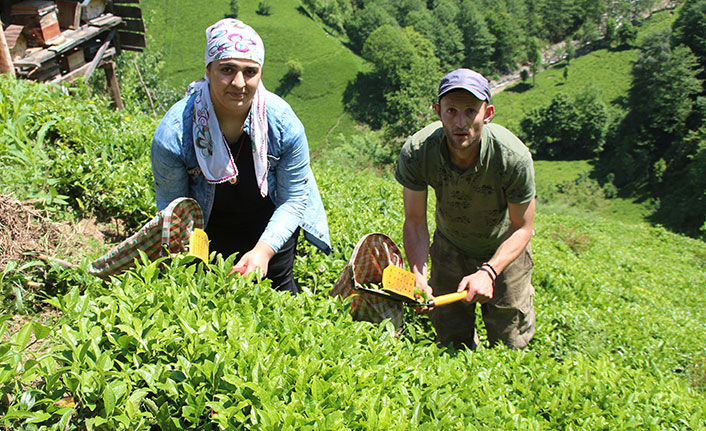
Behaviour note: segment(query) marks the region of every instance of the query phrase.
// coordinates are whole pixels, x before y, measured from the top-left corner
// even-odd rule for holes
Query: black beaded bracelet
[[[484,266],[479,266],[478,269],[487,273],[491,279],[493,287],[495,286],[495,278],[493,274],[489,269]]]
[[[494,276],[494,278],[497,278],[498,274],[494,267],[487,262],[481,264],[481,267],[488,267],[492,272]]]

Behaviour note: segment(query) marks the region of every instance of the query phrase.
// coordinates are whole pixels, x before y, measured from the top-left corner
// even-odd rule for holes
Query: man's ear
[[[483,122],[485,123],[483,124],[487,124],[491,122],[494,115],[494,105],[488,104],[486,107],[486,109]]]
[[[439,120],[441,120],[441,116],[440,114],[441,110],[440,103],[435,103],[434,105],[434,109],[436,113]]]

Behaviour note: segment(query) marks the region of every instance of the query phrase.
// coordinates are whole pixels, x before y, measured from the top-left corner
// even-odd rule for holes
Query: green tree
[[[530,72],[526,69],[523,68],[520,73],[520,75],[522,82],[526,82],[529,78],[530,76]]]
[[[600,100],[600,94],[595,90],[589,88],[574,100],[564,93],[558,93],[546,107],[532,109],[529,114],[521,120],[521,127],[525,141],[537,156],[547,158],[592,158],[602,150],[605,140],[609,119],[607,108]]]
[[[426,10],[415,11],[410,12],[407,21],[409,26],[421,34],[428,40],[432,42],[436,48],[435,52],[442,69],[448,71],[453,70],[462,66],[464,58],[463,36],[454,21],[443,25],[439,17]]]
[[[679,14],[673,24],[672,29],[672,46],[683,45],[688,47],[698,59],[702,68],[706,70],[706,0],[688,0],[680,10]],[[702,79],[706,79],[706,76],[701,76]]]
[[[362,52],[364,43],[367,39],[375,30],[384,25],[397,25],[397,22],[384,8],[377,4],[371,3],[355,13],[354,18],[346,22],[345,27],[346,33],[351,43],[353,50],[358,53]]]
[[[541,54],[540,45],[538,39],[534,37],[529,38],[527,45],[527,59],[530,64],[530,70],[532,75],[533,81],[532,85],[536,85],[536,81],[535,76],[542,62],[542,58]]]
[[[575,105],[565,93],[558,93],[547,107],[532,109],[528,115],[522,119],[520,124],[524,135],[524,139],[537,156],[549,158],[561,157],[572,144],[572,140],[577,136],[581,128],[578,121],[579,115]]]
[[[287,71],[286,75],[290,76],[297,81],[301,81],[301,77],[304,70],[303,66],[299,60],[295,59],[291,59],[286,62]]]
[[[291,59],[286,62],[287,71],[281,78],[278,86],[274,92],[282,97],[286,97],[292,90],[295,87],[301,83],[302,77],[304,70],[303,66],[298,59]]]
[[[413,25],[407,21],[408,17],[412,12],[416,12],[427,11],[426,4],[425,0],[399,0],[395,5],[395,17],[399,24],[403,26]]]
[[[585,0],[577,0],[577,4],[580,8],[581,12],[580,13],[584,20],[582,25],[589,23],[593,23],[595,29],[598,27],[594,24],[601,21],[606,11],[607,7],[607,1]]]
[[[495,38],[489,31],[484,17],[473,0],[463,0],[461,4],[457,22],[462,35],[463,55],[464,53],[463,66],[470,68],[487,75],[493,72],[493,64],[492,60],[495,42]]]
[[[608,17],[605,21],[604,44],[605,42],[606,47],[611,47],[615,41],[617,37],[617,24],[612,18]]]
[[[258,3],[258,6],[256,12],[258,15],[267,16],[271,15],[273,13],[271,4],[269,1],[265,0]]]
[[[315,14],[328,26],[336,32],[341,34],[345,33],[344,23],[347,18],[348,17],[353,15],[353,9],[351,3],[347,0],[325,0],[321,1],[317,0],[303,0],[302,2],[309,10]]]
[[[686,234],[706,240],[706,174],[706,127],[690,131],[683,143],[687,146],[694,148],[693,155],[689,157],[684,167],[678,171],[667,170],[664,180],[665,188],[670,191],[659,195],[662,203],[655,216],[656,220]]]
[[[450,23],[455,23],[459,12],[459,8],[456,1],[450,0],[435,0],[432,10],[433,15],[444,25],[448,25]]]
[[[620,47],[629,47],[633,46],[637,38],[637,30],[631,22],[626,20],[622,24],[617,31],[617,37]]]
[[[383,121],[394,137],[410,133],[429,120],[436,87],[440,78],[439,65],[434,53],[433,45],[419,33],[410,28],[404,30],[392,25],[384,25],[373,32],[366,41],[363,50],[363,55],[375,68],[374,74],[380,86],[384,104],[382,115]]]
[[[629,104],[637,126],[646,136],[651,137],[658,143],[670,142],[683,137],[689,129],[696,125],[689,118],[694,111],[697,95],[702,92],[702,82],[696,77],[699,70],[698,61],[688,48],[681,46],[674,48],[670,47],[670,35],[666,32],[660,32],[647,36],[632,71],[633,80],[629,94]]]
[[[605,153],[604,162],[616,176],[616,185],[621,186],[632,182],[649,186],[648,191],[655,197],[660,197],[671,188],[657,169],[657,160],[664,159],[666,173],[682,171],[695,150],[695,144],[686,145],[690,131],[700,129],[704,124],[704,104],[702,96],[704,82],[697,77],[704,71],[698,65],[698,60],[688,48],[681,45],[673,48],[670,44],[671,34],[667,31],[653,33],[646,37],[632,71],[633,80],[628,98],[630,110],[618,130],[615,146]]]
[[[586,20],[581,26],[574,34],[573,38],[579,41],[580,45],[592,44],[600,39],[600,35],[598,31],[598,26],[595,21],[591,20]]]
[[[224,16],[227,18],[237,18],[239,13],[239,8],[238,1],[236,0],[230,0],[229,3],[229,13]]]
[[[576,55],[576,51],[573,42],[569,37],[565,42],[564,53],[565,58],[567,65],[569,65],[571,61]]]
[[[540,0],[538,10],[544,32],[542,36],[551,42],[556,43],[564,39],[578,29],[582,21],[582,9],[572,0]]]
[[[601,91],[593,87],[589,87],[575,97],[574,103],[577,107],[579,118],[580,130],[575,142],[577,147],[576,154],[590,158],[594,157],[601,153],[605,144],[609,126],[612,122],[608,107],[602,100],[602,96]]]
[[[495,40],[493,49],[492,59],[496,69],[502,71],[511,70],[515,68],[518,62],[519,56],[519,47],[522,46],[520,34],[520,30],[517,26],[517,21],[506,11],[499,11],[485,16],[489,32],[494,36]]]

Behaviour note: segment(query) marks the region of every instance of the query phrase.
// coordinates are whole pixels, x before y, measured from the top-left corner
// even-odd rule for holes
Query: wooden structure
[[[115,58],[124,50],[142,51],[146,47],[144,25],[139,0],[0,0],[0,16],[3,24],[0,33],[0,73],[10,73],[22,78],[45,82],[70,82],[79,77],[90,77],[97,68],[103,68],[116,107],[122,108],[120,91],[115,72]]]

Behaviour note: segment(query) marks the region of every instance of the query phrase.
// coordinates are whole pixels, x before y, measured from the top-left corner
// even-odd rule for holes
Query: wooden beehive
[[[23,25],[10,24],[4,31],[10,54],[13,61],[22,58],[25,54],[27,47],[27,42],[23,32]]]
[[[77,29],[81,23],[81,14],[82,12],[81,3],[77,1],[67,0],[56,0],[58,11],[59,25],[61,29]]]
[[[82,6],[81,19],[86,22],[90,21],[100,16],[105,12],[107,3],[106,0],[88,0],[88,3]]]
[[[61,36],[61,32],[58,20],[58,10],[56,5],[53,1],[33,0],[27,0],[12,5],[11,10],[11,15],[15,24],[19,24],[24,26],[24,33],[27,38],[28,44],[38,46],[45,46],[54,38]]]
[[[85,59],[85,55],[83,49],[77,47],[70,50],[61,54],[58,61],[61,69],[61,74],[66,74],[77,69],[82,66],[86,63]]]

